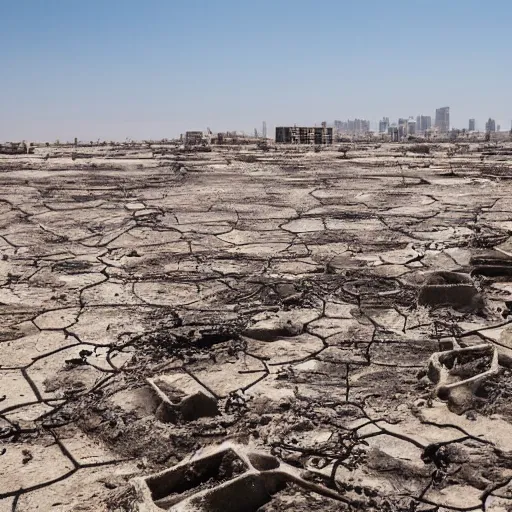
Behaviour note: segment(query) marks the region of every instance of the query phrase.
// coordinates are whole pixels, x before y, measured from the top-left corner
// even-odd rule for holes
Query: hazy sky
[[[152,138],[173,137],[189,129],[242,130],[250,133],[266,119],[270,135],[275,125],[316,123],[356,117],[369,118],[373,123],[383,116],[392,118],[434,114],[436,107],[450,105],[452,125],[466,128],[468,117],[475,117],[481,130],[490,115],[509,130],[512,117],[511,85],[512,79],[511,50],[512,0],[255,0],[0,0],[0,47],[2,51],[0,78],[0,140],[46,140]]]

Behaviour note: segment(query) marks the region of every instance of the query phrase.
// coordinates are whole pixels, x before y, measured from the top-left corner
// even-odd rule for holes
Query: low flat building
[[[24,142],[19,143],[17,142],[9,142],[5,144],[0,144],[0,154],[7,154],[11,155],[18,154],[34,154],[34,148],[32,144],[28,145]]]
[[[291,127],[276,127],[276,143],[295,144],[314,144],[316,145],[333,144],[333,128],[324,126],[320,127],[298,127],[295,126]]]
[[[187,131],[185,135],[185,144],[188,145],[200,145],[203,141],[203,132],[201,131]]]

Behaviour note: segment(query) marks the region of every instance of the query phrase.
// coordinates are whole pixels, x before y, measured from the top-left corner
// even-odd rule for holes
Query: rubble
[[[139,502],[138,508],[140,512],[156,512],[162,509],[173,511],[236,512],[254,512],[271,500],[273,495],[290,483],[300,486],[311,492],[315,492],[327,497],[341,501],[347,501],[334,491],[304,479],[296,469],[280,461],[275,457],[237,444],[226,442],[217,447],[206,449],[174,467],[144,478],[138,478],[133,480]]]
[[[181,418],[186,421],[190,421],[203,417],[214,416],[219,414],[216,398],[205,388],[189,375],[185,373],[177,373],[169,375],[162,375],[156,378],[151,378],[147,381],[161,399],[161,403],[156,412],[158,419],[165,422],[175,420]]]
[[[457,347],[446,351],[434,353],[429,360],[428,373],[429,378],[436,384],[435,392],[439,398],[448,402],[450,409],[462,413],[466,408],[470,407],[473,396],[484,382],[499,372],[498,351],[493,345],[483,344],[463,348]]]
[[[436,307],[443,306],[450,306],[456,309],[468,309],[472,311],[479,311],[483,306],[483,301],[471,278],[461,273],[451,272],[443,272],[434,272],[428,277],[425,283],[421,288],[418,298],[418,304],[424,306]]]

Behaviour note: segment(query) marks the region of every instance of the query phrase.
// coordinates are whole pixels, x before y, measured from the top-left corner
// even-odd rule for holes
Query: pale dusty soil
[[[453,145],[432,145],[428,155],[407,153],[405,147],[390,145],[358,145],[344,160],[338,151],[219,149],[209,153],[106,147],[80,149],[72,160],[72,148],[41,148],[31,155],[0,158],[0,512],[134,510],[140,506],[128,481],[172,466],[198,449],[230,439],[256,447],[305,472],[304,477],[339,492],[357,510],[486,510],[494,512],[512,510],[512,382],[509,368],[512,352],[512,326],[508,324],[512,298],[512,144],[496,149],[474,144],[449,157]],[[454,393],[447,403],[438,399],[426,372],[430,356],[454,341],[464,347],[488,342],[499,351],[500,371],[477,389]],[[462,307],[418,305],[418,297],[431,272],[454,271],[468,275],[476,297]],[[339,510],[347,506],[289,484],[258,511]],[[191,411],[163,405],[151,383],[165,377],[175,404],[192,392],[207,396],[214,416],[201,417],[202,406],[192,405]],[[459,368],[457,376],[480,373],[488,359]]]

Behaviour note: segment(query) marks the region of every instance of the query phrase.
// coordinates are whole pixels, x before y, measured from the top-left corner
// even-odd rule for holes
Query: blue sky
[[[452,125],[465,127],[469,117],[475,117],[481,129],[490,115],[509,130],[512,117],[512,103],[510,99],[512,2],[508,0],[351,0],[258,0],[209,0],[0,0],[2,64],[0,75],[0,140],[72,140],[75,136],[82,140],[173,137],[188,129],[243,130],[250,133],[266,119],[270,132],[275,125],[316,123],[356,117],[368,118],[374,123],[384,115],[393,119],[421,114],[433,115],[436,107],[450,105]]]

